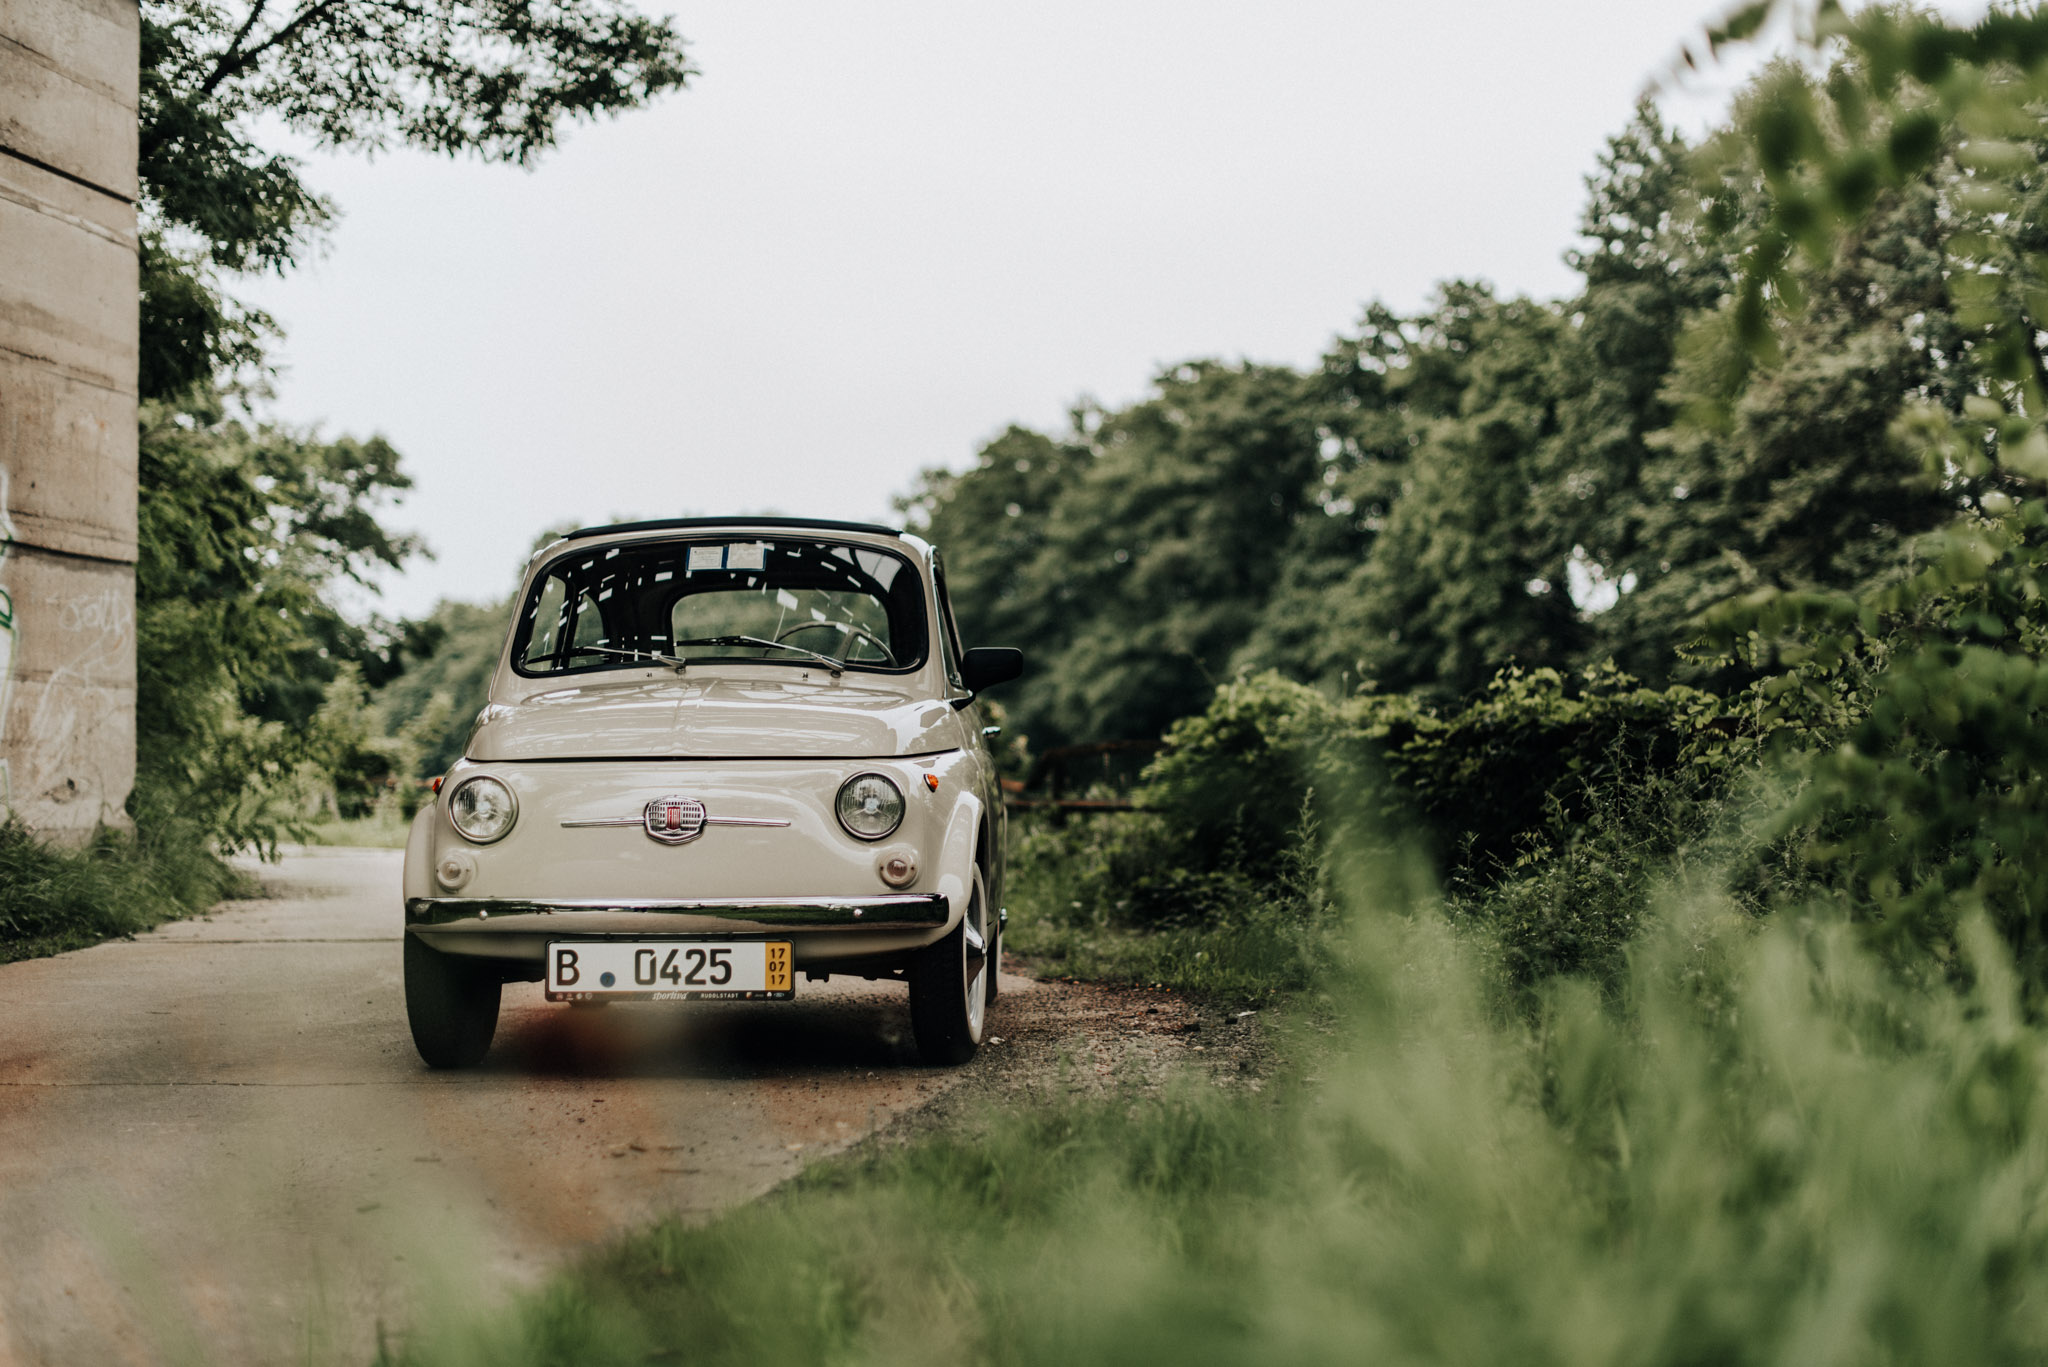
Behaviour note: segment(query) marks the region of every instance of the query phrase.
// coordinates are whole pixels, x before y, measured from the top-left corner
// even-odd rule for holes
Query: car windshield
[[[641,542],[579,550],[552,562],[537,578],[521,610],[514,647],[514,663],[521,674],[543,675],[668,662],[754,661],[896,672],[916,669],[924,661],[927,636],[924,594],[919,576],[906,558],[889,550],[810,538],[750,537]]]

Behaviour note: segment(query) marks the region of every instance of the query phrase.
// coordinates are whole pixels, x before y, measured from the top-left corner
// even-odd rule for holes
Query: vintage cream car
[[[975,1054],[999,975],[1005,820],[977,694],[1022,672],[1022,655],[1005,648],[962,649],[938,552],[912,534],[868,524],[755,518],[670,520],[588,528],[542,548],[528,568],[505,649],[466,748],[411,827],[404,868],[406,1003],[417,1050],[432,1067],[472,1066],[489,1050],[505,981],[542,981],[549,1001],[791,999],[797,983],[837,973],[908,981],[913,1036],[927,1061],[956,1065]]]

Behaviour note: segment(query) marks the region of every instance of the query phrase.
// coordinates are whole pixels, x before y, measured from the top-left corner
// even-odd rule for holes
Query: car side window
[[[574,619],[574,633],[568,649],[570,655],[577,655],[582,647],[608,644],[608,637],[602,612],[596,600],[587,592],[579,596]]]
[[[559,649],[568,618],[566,584],[560,576],[548,576],[532,612],[533,621],[522,662],[529,665],[541,661],[552,660]]]
[[[964,691],[966,685],[958,663],[963,653],[950,602],[941,561],[935,551],[933,557],[933,578],[940,623],[940,648],[942,661],[949,684],[953,687]]]

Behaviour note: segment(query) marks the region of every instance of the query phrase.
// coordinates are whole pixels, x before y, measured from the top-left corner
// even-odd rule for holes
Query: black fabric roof
[[[664,519],[586,527],[567,534],[569,538],[674,529],[705,529],[731,527],[770,527],[860,532],[901,537],[902,529],[867,523],[771,516],[729,516]]]

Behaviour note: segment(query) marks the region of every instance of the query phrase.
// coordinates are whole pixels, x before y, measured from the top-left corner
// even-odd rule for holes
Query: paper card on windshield
[[[733,570],[760,570],[765,568],[765,560],[768,547],[765,543],[737,544],[727,546],[725,568]]]
[[[725,546],[691,546],[689,549],[687,567],[690,571],[707,570],[716,570],[722,568]]]

